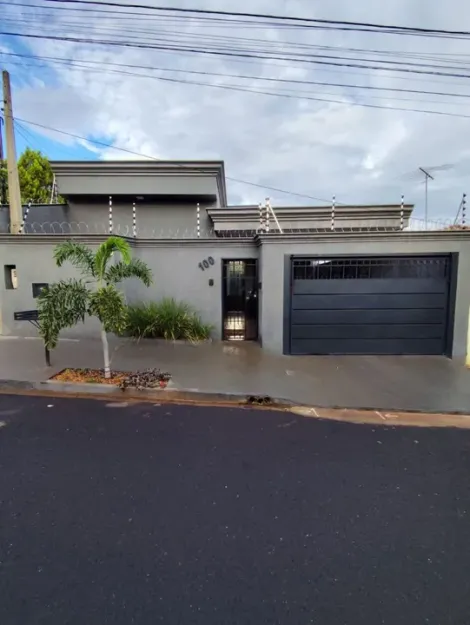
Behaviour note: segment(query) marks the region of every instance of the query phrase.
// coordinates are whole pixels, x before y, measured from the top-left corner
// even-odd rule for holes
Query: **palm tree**
[[[129,245],[123,238],[111,236],[99,246],[95,253],[83,244],[71,241],[60,244],[54,249],[54,256],[57,266],[61,267],[65,261],[70,261],[82,274],[84,278],[64,280],[51,285],[41,293],[38,299],[40,333],[47,349],[53,349],[57,344],[59,334],[62,329],[73,326],[80,322],[84,322],[86,316],[93,316],[99,319],[101,326],[101,336],[103,351],[105,377],[110,379],[111,375],[107,332],[119,333],[124,330],[126,322],[126,307],[123,294],[115,286],[124,279],[133,277],[138,278],[148,287],[152,281],[151,271],[143,261],[131,257],[131,250]],[[120,260],[115,263],[113,257],[115,253],[120,254]]]

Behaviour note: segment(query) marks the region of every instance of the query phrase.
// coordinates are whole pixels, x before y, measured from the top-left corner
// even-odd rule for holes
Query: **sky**
[[[398,204],[403,193],[406,202],[415,204],[414,217],[424,218],[424,176],[418,168],[428,169],[435,179],[429,181],[429,220],[454,221],[463,193],[470,190],[470,100],[448,94],[470,95],[470,40],[287,27],[272,20],[244,25],[138,9],[106,7],[107,13],[96,14],[99,7],[31,0],[0,5],[0,30],[24,36],[0,35],[0,66],[11,74],[18,152],[28,146],[42,151],[52,159],[128,159],[148,157],[163,159],[224,159],[230,204],[257,204],[269,196],[274,206],[326,204],[335,196],[337,203]],[[395,0],[387,4],[364,0],[166,0],[160,2],[167,7],[201,8],[454,30],[470,30],[470,5],[463,0]],[[464,78],[322,64],[339,56],[354,59],[348,63],[385,67],[384,58],[423,70],[458,74]],[[192,51],[199,46],[249,57],[199,54]],[[138,45],[172,45],[176,42],[187,49],[179,52],[145,48]],[[436,91],[445,95],[416,94],[396,90]],[[46,36],[87,40],[76,42],[40,38]],[[31,122],[81,137],[74,137],[36,126]],[[450,116],[396,109],[446,112]],[[300,82],[260,81],[260,77]],[[158,5],[159,1],[142,0],[139,4]],[[119,151],[92,141],[129,150]],[[307,82],[322,82],[330,85],[312,85]],[[256,58],[252,55],[284,58]],[[99,45],[89,40],[106,41]]]

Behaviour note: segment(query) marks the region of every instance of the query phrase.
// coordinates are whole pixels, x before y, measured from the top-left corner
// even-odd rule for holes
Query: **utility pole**
[[[6,203],[6,181],[0,173],[0,205]],[[3,118],[0,114],[0,170],[2,167],[2,162],[4,158],[3,145],[3,135],[2,130],[3,122]]]
[[[425,170],[424,169],[420,167],[419,170],[423,172],[425,176],[425,227],[427,230],[428,218],[428,181],[429,179],[434,180],[433,176]]]
[[[4,159],[3,150],[3,139],[2,132],[3,118],[4,117],[0,116],[0,161]]]
[[[22,207],[16,154],[16,150],[14,128],[14,122],[9,74],[5,69],[3,72],[3,98],[5,121],[5,126],[8,179],[9,195],[10,217],[10,228],[12,234],[19,234],[22,221]]]

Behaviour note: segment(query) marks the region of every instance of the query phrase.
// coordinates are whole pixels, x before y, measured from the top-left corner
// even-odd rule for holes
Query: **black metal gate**
[[[223,291],[222,295],[223,327],[223,340],[257,340],[258,336],[258,275],[256,259],[248,259],[244,260],[223,260]]]
[[[435,256],[324,258],[292,258],[291,272],[290,354],[446,354],[449,319],[450,256]]]

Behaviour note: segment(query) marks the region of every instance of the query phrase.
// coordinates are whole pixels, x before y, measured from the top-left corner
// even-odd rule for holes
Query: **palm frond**
[[[119,334],[123,332],[126,326],[127,314],[123,294],[117,290],[114,285],[107,285],[98,289],[90,294],[88,313],[98,318],[103,326],[106,332],[113,332]]]
[[[152,282],[152,273],[148,266],[141,260],[133,257],[128,264],[121,261],[110,267],[107,271],[104,278],[107,283],[115,284],[120,282],[125,279],[134,277],[139,279],[143,282],[145,286],[149,287]]]
[[[69,261],[83,273],[94,276],[94,266],[95,258],[91,249],[80,243],[69,240],[56,246],[54,253],[54,258],[57,266],[61,267],[65,261]]]
[[[62,329],[76,325],[79,321],[84,322],[88,310],[90,293],[84,281],[73,279],[52,284],[42,290],[38,297],[39,333],[43,339],[46,347],[52,350],[57,344],[59,334]]]
[[[130,246],[123,238],[115,236],[110,236],[107,240],[100,245],[94,256],[94,263],[95,273],[98,278],[103,279],[106,273],[108,263],[115,251],[121,254],[121,261],[125,264],[129,264],[131,260],[131,251]]]

